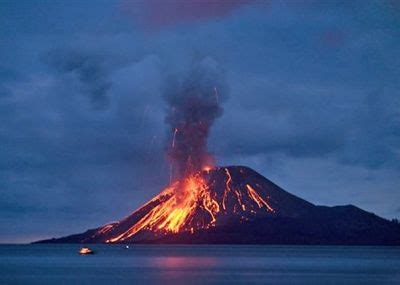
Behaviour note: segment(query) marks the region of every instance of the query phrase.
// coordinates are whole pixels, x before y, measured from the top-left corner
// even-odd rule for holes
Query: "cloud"
[[[134,16],[145,28],[158,29],[162,27],[171,26],[182,23],[188,22],[188,23],[218,18],[228,15],[231,12],[245,5],[256,2],[253,0],[236,0],[214,1],[210,0],[200,1],[149,0],[145,1],[123,1],[121,6],[124,11]]]
[[[217,125],[212,141],[215,146],[216,152],[226,154],[239,152],[245,156],[262,155],[268,153],[281,153],[294,158],[317,157],[334,158],[339,164],[348,165],[359,165],[370,169],[379,168],[400,168],[400,162],[398,152],[400,148],[399,123],[400,118],[399,114],[400,102],[393,97],[396,91],[392,90],[371,92],[370,90],[351,87],[341,88],[319,85],[314,86],[309,83],[306,87],[300,82],[291,82],[290,87],[281,84],[280,79],[276,80],[272,77],[267,76],[251,78],[240,75],[240,78],[231,78],[232,100],[227,106],[226,114]],[[227,129],[228,124],[235,127]],[[245,97],[240,94],[250,94]],[[220,137],[221,132],[226,134]]]
[[[267,13],[251,3],[223,8],[217,14],[202,12],[193,17],[179,19],[180,11],[164,11],[170,19],[155,20],[143,19],[148,28],[158,29],[167,26],[162,32],[145,34],[132,27],[131,19],[121,17],[111,4],[90,8],[68,5],[53,9],[42,17],[33,17],[27,7],[16,7],[19,17],[5,15],[7,38],[1,47],[0,90],[0,213],[3,230],[18,236],[23,234],[61,235],[79,231],[124,216],[157,193],[168,181],[168,165],[165,158],[166,125],[164,119],[168,107],[162,95],[171,75],[181,80],[194,60],[208,56],[215,58],[226,71],[226,83],[230,91],[230,98],[224,104],[224,113],[212,127],[208,147],[217,156],[219,164],[244,164],[254,168],[291,192],[320,203],[355,203],[386,217],[396,216],[400,154],[400,99],[398,95],[400,70],[399,38],[394,19],[385,7],[361,5],[355,10],[347,5],[337,6],[305,4],[295,6],[282,2],[272,2]],[[95,17],[81,17],[83,9]],[[49,27],[47,15],[58,28]]]
[[[89,52],[84,52],[81,50],[52,50],[42,55],[43,61],[62,75],[75,79],[80,85],[81,92],[87,95],[94,109],[104,109],[108,107],[109,101],[107,94],[110,88],[110,83],[108,79],[107,69],[105,65],[105,60],[100,56],[92,54]]]
[[[3,218],[15,217],[22,218],[29,211],[31,219],[45,219],[49,213],[58,215],[60,219],[69,219],[67,213],[75,217],[89,221],[94,225],[108,221],[114,216],[123,216],[141,203],[144,197],[150,198],[155,189],[160,189],[165,183],[167,174],[163,154],[163,114],[160,115],[158,103],[153,107],[148,105],[151,101],[150,95],[162,100],[156,83],[162,81],[157,56],[146,56],[140,61],[129,63],[123,67],[109,68],[104,71],[110,84],[106,95],[111,97],[109,106],[99,112],[93,109],[87,100],[86,91],[80,84],[71,84],[79,78],[70,79],[67,73],[75,68],[61,68],[54,72],[39,76],[31,76],[21,81],[9,83],[10,96],[0,99],[0,110],[9,110],[1,113],[2,123],[0,137],[2,144],[0,151],[0,187],[2,192],[0,203]],[[46,223],[37,227],[43,232],[47,232]],[[126,196],[125,203],[118,201],[122,196]],[[108,207],[111,203],[118,205],[116,208]],[[100,211],[101,205],[109,210]]]

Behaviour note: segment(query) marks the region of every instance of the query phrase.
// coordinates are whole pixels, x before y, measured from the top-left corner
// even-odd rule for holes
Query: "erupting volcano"
[[[93,236],[94,240],[98,235],[102,240],[106,235],[111,237],[103,241],[108,243],[130,241],[151,237],[152,239],[162,237],[167,235],[187,232],[193,234],[200,231],[210,229],[233,219],[237,221],[247,221],[257,216],[263,216],[274,215],[274,210],[269,203],[275,204],[275,202],[267,202],[270,198],[257,180],[253,186],[243,183],[245,175],[249,174],[249,170],[243,167],[233,168],[226,167],[196,173],[174,183],[130,216],[119,223],[110,224],[101,228]],[[236,176],[240,177],[242,183],[234,184],[231,172]]]
[[[314,205],[285,191],[252,169],[241,166],[229,166],[200,171],[175,182],[143,206],[121,221],[108,224],[84,233],[57,239],[46,240],[40,242],[73,243],[205,243],[308,244],[400,244],[400,227],[397,223],[389,221],[351,205],[330,207]]]
[[[328,207],[314,205],[285,191],[252,169],[242,166],[215,167],[213,156],[207,151],[207,138],[213,123],[222,113],[221,103],[226,99],[227,89],[223,83],[223,73],[215,61],[207,57],[194,67],[183,82],[178,82],[167,87],[165,95],[168,106],[166,121],[169,126],[168,139],[166,145],[167,157],[171,163],[170,184],[159,194],[123,220],[105,225],[81,234],[42,242],[111,243],[245,243],[306,244],[400,244],[400,226],[353,206],[344,206]]]

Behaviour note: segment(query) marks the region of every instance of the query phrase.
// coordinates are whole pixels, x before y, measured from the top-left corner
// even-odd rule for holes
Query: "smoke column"
[[[169,138],[167,148],[167,154],[172,164],[175,178],[179,178],[200,170],[207,166],[212,166],[214,162],[213,156],[207,151],[207,139],[211,128],[215,120],[222,115],[223,108],[219,105],[224,101],[227,96],[228,91],[224,79],[224,73],[216,61],[209,57],[207,57],[202,60],[194,64],[182,81],[174,84],[170,84],[165,95],[168,106],[166,121],[169,126]]]

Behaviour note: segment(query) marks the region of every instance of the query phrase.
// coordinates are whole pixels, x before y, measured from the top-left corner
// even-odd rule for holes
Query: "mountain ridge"
[[[400,225],[363,210],[353,205],[329,206],[317,206],[286,191],[254,170],[244,166],[227,166],[201,172],[186,180],[178,182],[163,191],[141,207],[120,221],[108,224],[82,233],[56,239],[38,241],[42,243],[169,243],[198,244],[211,243],[222,244],[226,243],[243,244],[332,244],[355,245],[400,245]]]

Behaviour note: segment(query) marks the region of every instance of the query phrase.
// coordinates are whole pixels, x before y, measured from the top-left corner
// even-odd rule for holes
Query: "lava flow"
[[[153,208],[149,212],[127,231],[109,240],[109,242],[113,242],[122,241],[134,235],[142,229],[161,232],[171,232],[176,233],[182,230],[186,230],[190,220],[199,204],[205,210],[210,214],[211,221],[205,223],[203,220],[203,226],[207,227],[212,225],[215,221],[215,214],[219,212],[219,204],[211,196],[201,175],[193,175],[181,181],[178,181],[167,188],[149,202],[156,201],[165,201]],[[193,227],[190,229],[193,231]]]
[[[142,233],[149,233],[160,236],[185,232],[194,233],[201,230],[206,230],[221,224],[228,219],[248,220],[257,215],[274,215],[275,211],[268,201],[269,196],[255,189],[258,185],[243,184],[242,169],[234,169],[235,177],[239,181],[234,181],[229,168],[215,168],[202,171],[175,182],[151,200],[125,219],[120,222],[106,225],[98,229],[94,236],[107,233],[108,238],[105,242],[112,243],[130,241]],[[132,224],[132,217],[136,218]]]

